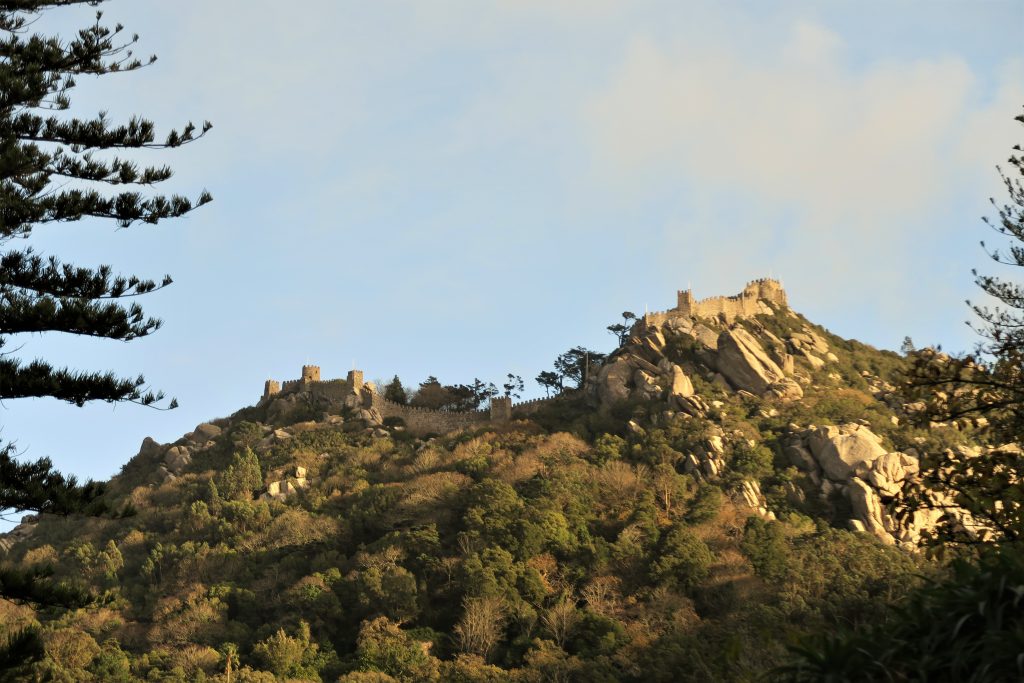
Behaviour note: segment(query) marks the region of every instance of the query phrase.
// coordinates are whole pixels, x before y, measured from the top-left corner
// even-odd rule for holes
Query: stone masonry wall
[[[515,404],[511,408],[512,418],[521,418],[535,413],[547,404],[560,398],[558,395],[553,397],[539,398],[525,401]]]
[[[281,393],[286,394],[301,391],[305,391],[334,400],[341,400],[351,392],[348,382],[342,379],[312,382],[301,380],[288,380],[281,383],[279,392],[265,393],[264,398],[275,393]]]
[[[693,297],[691,289],[677,292],[677,307],[669,310],[644,314],[643,321],[647,326],[660,326],[672,318],[683,317],[716,317],[723,316],[730,320],[737,318],[751,317],[764,311],[758,301],[765,301],[782,306],[788,306],[786,294],[781,284],[775,279],[762,278],[749,283],[740,294],[732,296],[716,296],[697,301]]]
[[[395,403],[364,386],[363,373],[357,370],[348,372],[347,379],[316,381],[308,379],[289,380],[281,383],[279,391],[270,391],[270,387],[277,388],[279,383],[269,379],[265,385],[264,400],[278,393],[303,391],[338,402],[353,394],[363,394],[363,406],[375,408],[382,418],[395,417],[401,418],[410,432],[417,435],[434,433],[440,434],[490,422],[501,422],[531,414],[547,402],[557,398],[536,399],[513,405],[509,399],[497,396],[491,409],[460,412],[435,410]],[[312,373],[304,373],[308,378]]]
[[[401,417],[410,433],[419,435],[433,433],[440,434],[455,430],[491,422],[498,423],[512,419],[524,417],[535,412],[546,403],[558,399],[556,397],[536,399],[513,405],[508,399],[497,397],[490,409],[463,412],[441,411],[395,403],[373,393],[373,407],[384,417]]]
[[[443,433],[483,423],[489,422],[491,418],[489,410],[484,410],[465,412],[457,412],[441,411],[399,404],[386,399],[374,392],[373,397],[373,408],[377,410],[383,418],[398,417],[404,421],[406,427],[412,434]]]

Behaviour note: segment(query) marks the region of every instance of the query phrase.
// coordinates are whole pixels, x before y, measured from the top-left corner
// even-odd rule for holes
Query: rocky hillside
[[[918,424],[912,419],[921,406],[902,401],[898,390],[903,357],[828,333],[775,299],[744,303],[750,315],[671,315],[642,320],[581,388],[525,410],[442,434],[421,434],[373,409],[372,385],[339,396],[300,388],[202,425],[170,445],[147,440],[107,487],[107,503],[119,516],[63,519],[31,517],[0,542],[2,562],[22,569],[52,565],[55,580],[81,584],[101,596],[97,606],[65,613],[0,602],[0,632],[34,627],[43,644],[38,659],[6,674],[10,680],[337,681],[601,681],[754,680],[786,659],[786,646],[833,625],[885,619],[885,603],[909,589],[922,574],[942,571],[917,552],[917,541],[935,520],[928,512],[900,513],[903,481],[916,477],[920,454],[946,448],[972,453],[985,446],[983,424]]]
[[[918,475],[919,448],[941,440],[969,455],[979,452],[969,434],[985,424],[974,421],[929,425],[928,433],[904,426],[925,406],[919,403],[903,403],[897,392],[902,362],[896,354],[881,352],[854,341],[843,340],[814,325],[786,307],[760,301],[763,313],[739,320],[681,316],[656,325],[638,321],[629,340],[614,352],[587,388],[588,403],[604,412],[621,403],[664,402],[666,419],[672,413],[707,422],[714,439],[686,456],[683,471],[709,477],[719,476],[725,465],[722,456],[726,442],[747,439],[742,429],[723,431],[727,400],[756,408],[756,415],[774,422],[785,416],[793,417],[782,429],[774,428],[771,443],[781,464],[798,470],[787,486],[789,497],[802,502],[810,496],[829,503],[840,497],[850,511],[846,524],[853,530],[871,533],[886,543],[913,550],[942,513],[936,510],[920,510],[902,518],[892,506],[906,479]],[[753,507],[764,508],[763,504],[754,504],[756,483],[750,481],[750,500]],[[970,527],[972,521],[963,515],[962,522]],[[842,406],[844,415],[832,412]],[[641,429],[634,421],[628,427]]]

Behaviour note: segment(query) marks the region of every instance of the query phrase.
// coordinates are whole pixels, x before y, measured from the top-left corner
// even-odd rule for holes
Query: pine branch
[[[152,121],[138,117],[131,118],[128,124],[110,128],[104,112],[91,120],[74,119],[66,121],[53,117],[44,118],[26,112],[10,120],[11,135],[24,142],[42,142],[68,145],[76,152],[92,149],[162,149],[179,147],[204,137],[212,128],[211,122],[204,122],[202,129],[197,133],[196,125],[189,121],[181,131],[171,130],[162,143],[155,142],[155,127]]]
[[[90,480],[81,486],[74,476],[66,476],[54,469],[52,463],[48,458],[22,463],[15,461],[13,444],[7,444],[0,448],[0,510],[31,511],[59,515],[82,514],[95,514],[105,511],[106,507],[100,499],[104,489],[103,485]]]
[[[99,373],[88,373],[73,371],[66,368],[56,369],[44,361],[37,359],[24,366],[18,359],[0,358],[0,399],[51,397],[81,406],[90,401],[119,402],[129,402],[154,408],[165,397],[162,392],[152,392],[144,390],[145,380],[141,375],[134,379],[119,378],[113,372]],[[173,409],[178,405],[172,400],[167,409]]]
[[[64,298],[101,299],[113,299],[136,296],[159,290],[173,283],[170,276],[165,276],[160,283],[135,277],[112,276],[110,266],[101,266],[95,270],[63,264],[54,257],[44,258],[29,249],[22,251],[11,251],[0,255],[0,292],[15,288],[29,290],[38,294]]]
[[[104,158],[96,152],[123,149],[162,149],[179,147],[201,138],[212,128],[209,122],[173,129],[158,140],[155,123],[139,115],[120,123],[110,121],[105,112],[85,118],[59,113],[71,108],[70,95],[80,74],[99,75],[140,69],[156,59],[142,60],[133,54],[139,37],[125,35],[123,25],[105,25],[99,12],[93,22],[67,39],[33,33],[35,17],[50,9],[101,2],[90,0],[0,0],[0,245],[15,238],[26,238],[40,225],[71,222],[86,218],[107,219],[124,228],[140,223],[156,224],[165,219],[181,217],[212,200],[205,190],[193,198],[175,194],[151,196],[138,191],[102,192],[94,186],[151,186],[170,179],[173,171],[166,165],[141,165],[124,157]],[[128,341],[150,334],[160,327],[160,320],[145,316],[140,305],[115,300],[151,293],[172,283],[168,275],[158,282],[134,276],[115,275],[109,266],[85,268],[36,255],[31,248],[0,253],[0,349],[12,334],[58,332]],[[42,359],[26,363],[0,353],[0,398],[52,397],[81,406],[90,401],[129,402],[156,408],[164,395],[144,388],[144,378],[119,378],[111,372],[89,373],[54,367]]]
[[[163,322],[155,318],[146,318],[142,309],[138,304],[124,305],[114,302],[100,302],[79,298],[63,298],[17,290],[0,288],[0,332],[5,334],[57,332],[127,341],[146,336],[157,330]]]
[[[30,198],[22,196],[9,182],[0,181],[0,237],[29,234],[34,224],[76,221],[86,217],[112,219],[121,227],[129,227],[136,223],[155,224],[164,219],[180,217],[213,200],[209,193],[203,192],[195,202],[179,195],[144,198],[139,193],[125,192],[108,198],[95,191],[67,190],[50,197]]]
[[[43,658],[44,652],[44,647],[37,628],[28,627],[8,633],[5,637],[0,638],[0,670],[6,674],[0,680],[14,681],[20,678],[24,679],[29,677],[29,672],[25,670],[26,665]],[[0,583],[0,596],[4,595],[3,587]]]

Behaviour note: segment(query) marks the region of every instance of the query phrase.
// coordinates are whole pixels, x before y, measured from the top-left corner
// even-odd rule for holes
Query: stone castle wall
[[[641,321],[643,325],[651,327],[660,327],[671,319],[683,315],[671,310],[667,311],[646,313],[642,318]]]
[[[502,423],[534,413],[544,404],[553,400],[557,397],[530,400],[514,405],[509,398],[501,397],[492,398],[490,408],[473,411],[442,411],[400,404],[387,400],[377,393],[373,393],[373,407],[384,417],[398,417],[403,420],[407,429],[414,434],[442,433],[487,423]]]
[[[515,418],[522,418],[535,413],[547,404],[560,398],[559,396],[533,399],[511,405],[511,415]]]
[[[299,391],[307,391],[334,400],[340,400],[350,393],[358,393],[363,387],[362,371],[349,371],[347,379],[321,380],[319,366],[303,366],[301,378],[279,382],[275,380],[266,380],[264,389],[263,400],[279,393],[291,393]]]
[[[406,429],[411,433],[419,435],[431,433],[440,434],[485,423],[491,421],[491,410],[483,410],[460,412],[435,410],[396,403],[384,398],[374,392],[372,402],[373,408],[377,410],[383,418],[396,417],[400,418],[404,421]]]
[[[267,380],[265,384],[263,397],[264,399],[281,391],[281,386],[279,382],[275,380]]]
[[[382,418],[395,417],[401,418],[409,432],[418,435],[434,433],[440,434],[490,422],[501,423],[536,412],[543,404],[556,398],[536,399],[513,405],[510,399],[496,396],[488,409],[471,411],[443,411],[400,404],[391,401],[364,385],[362,372],[358,370],[349,371],[347,379],[322,380],[310,378],[319,376],[319,368],[315,366],[304,366],[302,379],[290,380],[280,383],[274,380],[266,380],[263,400],[276,394],[305,391],[338,403],[353,395],[361,395],[365,407],[375,409]],[[316,372],[307,371],[311,368],[316,368]]]
[[[303,390],[312,392],[320,396],[324,396],[330,398],[343,398],[347,393],[351,393],[347,380],[338,379],[323,381],[309,381],[301,380],[289,380],[282,383],[280,393],[289,393]]]
[[[648,313],[642,319],[645,325],[659,326],[674,318],[681,317],[700,317],[709,318],[724,317],[730,321],[737,318],[751,317],[765,311],[762,301],[785,307],[788,303],[786,294],[780,282],[774,279],[764,278],[750,282],[740,294],[732,296],[717,296],[695,301],[691,290],[682,290],[677,292],[677,304],[676,308],[658,312]]]

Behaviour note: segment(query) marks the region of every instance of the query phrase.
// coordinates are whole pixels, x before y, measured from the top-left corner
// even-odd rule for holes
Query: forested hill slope
[[[148,441],[109,483],[105,502],[121,516],[33,519],[4,539],[3,563],[21,568],[52,564],[55,580],[86,585],[100,597],[96,605],[67,613],[0,602],[2,635],[35,626],[43,646],[36,659],[4,673],[9,680],[126,681],[613,681],[754,680],[785,660],[788,646],[810,633],[887,618],[886,605],[936,569],[914,548],[936,518],[925,512],[901,516],[890,510],[925,452],[984,448],[977,424],[913,425],[916,406],[898,394],[904,357],[831,335],[776,300],[761,300],[756,309],[737,315],[666,315],[641,321],[580,388],[524,411],[443,434],[417,434],[398,418],[385,419],[361,393],[338,397],[304,385],[199,427],[172,445]]]

